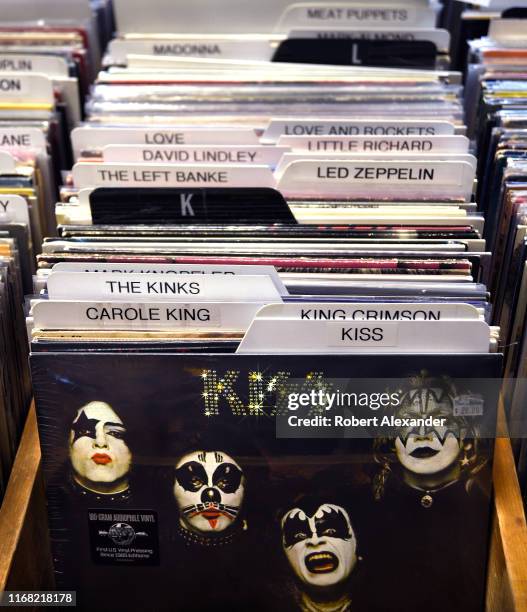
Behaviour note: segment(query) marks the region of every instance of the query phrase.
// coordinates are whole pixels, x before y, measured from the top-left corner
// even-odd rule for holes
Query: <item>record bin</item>
[[[0,510],[0,590],[53,590],[53,574],[49,540],[47,536],[46,511],[43,480],[40,468],[40,453],[35,413],[33,406],[28,417],[4,502]],[[507,438],[499,438],[496,442],[494,466],[494,502],[487,588],[487,612],[527,612],[527,524],[510,442]]]

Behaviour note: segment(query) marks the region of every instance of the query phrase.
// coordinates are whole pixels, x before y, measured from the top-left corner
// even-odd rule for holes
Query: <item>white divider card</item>
[[[311,303],[289,302],[289,303],[265,305],[257,312],[256,319],[277,319],[309,321],[425,321],[462,320],[480,320],[480,312],[473,306],[468,304],[446,303],[363,303],[325,303],[319,302]]]
[[[0,174],[11,174],[15,172],[16,168],[16,163],[15,159],[8,151],[4,151],[0,150]]]
[[[74,156],[76,160],[83,150],[95,150],[118,143],[122,145],[165,146],[200,145],[258,145],[259,141],[254,129],[241,127],[217,127],[153,126],[151,127],[79,127],[72,130],[71,135]]]
[[[79,162],[73,166],[72,173],[74,184],[77,188],[96,187],[265,187],[275,188],[277,183],[269,166],[221,164],[192,164],[184,165],[176,164],[172,165],[150,164],[130,164]]]
[[[488,38],[502,45],[508,47],[524,47],[527,43],[527,31],[525,19],[493,19],[490,23]]]
[[[38,73],[18,72],[0,72],[0,101],[5,101],[23,103],[32,103],[46,105],[54,105],[54,98],[53,84],[50,77],[46,75]]]
[[[475,175],[473,167],[465,162],[404,162],[378,161],[315,160],[293,162],[286,169],[278,182],[278,188],[285,197],[313,197],[322,194],[326,197],[336,197],[345,199],[385,197],[389,193],[392,198],[416,199],[427,198],[442,199],[452,197],[470,200],[473,190]]]
[[[434,135],[434,136],[304,136],[280,136],[278,140],[278,146],[287,147],[294,151],[306,151],[324,153],[365,153],[373,155],[380,155],[390,153],[434,154],[439,153],[465,154],[469,152],[469,139],[465,136]]]
[[[271,38],[256,35],[252,36],[235,36],[227,37],[191,35],[175,35],[164,37],[158,37],[147,39],[116,39],[110,42],[108,52],[112,61],[119,64],[126,64],[130,54],[141,55],[184,57],[235,59],[242,57],[258,60],[270,60],[274,51]]]
[[[102,263],[93,263],[59,262],[52,267],[53,272],[102,273],[136,274],[185,275],[208,275],[231,276],[235,275],[246,276],[264,276],[270,278],[281,296],[287,296],[289,293],[274,266],[256,265],[229,265],[207,264],[165,264],[131,263],[114,264]]]
[[[44,2],[40,0],[2,0],[2,21],[9,22],[23,22],[21,23],[49,21],[50,22],[80,23],[92,18],[92,10],[89,0],[54,0]]]
[[[54,301],[42,300],[35,304],[32,312],[35,329],[62,330],[142,330],[213,329],[221,329],[225,331],[246,331],[263,304],[246,302],[198,302],[192,303],[151,301],[147,302],[134,302]]]
[[[377,26],[366,28],[355,27],[351,28],[306,28],[302,29],[294,28],[288,34],[288,39],[307,39],[311,38],[320,39],[348,39],[382,41],[427,41],[431,42],[435,45],[439,52],[448,52],[450,45],[450,33],[446,30],[442,29],[424,28],[413,28],[396,25],[395,24],[390,27],[386,27],[384,23]]]
[[[12,222],[15,223],[21,223],[29,226],[30,224],[28,205],[27,201],[21,196],[17,195],[1,194],[0,197],[0,223]]]
[[[143,163],[212,164],[241,164],[264,165],[273,168],[278,164],[284,154],[292,150],[287,146],[267,146],[261,145],[249,146],[219,145],[183,146],[177,147],[171,146],[147,147],[136,145],[110,145],[103,148],[103,161],[117,163],[127,162],[132,163]]]
[[[276,143],[283,136],[418,136],[455,135],[455,126],[447,121],[433,120],[414,120],[372,119],[344,120],[342,118],[324,119],[313,118],[272,118],[261,139],[261,143]]]
[[[375,215],[374,210],[370,216],[360,215],[360,225],[392,225],[395,219],[398,224],[409,226],[431,225],[440,226],[459,226],[460,222],[463,226],[471,226],[482,235],[485,221],[483,216],[468,216],[464,217],[440,215],[435,216],[431,215],[407,214],[397,211]],[[321,211],[316,214],[311,214],[309,207],[300,209],[291,205],[292,211],[299,224],[309,225],[322,224],[345,225],[358,217],[346,212],[346,208],[338,208],[332,212]],[[406,282],[417,280],[417,277],[406,276]],[[350,192],[348,189],[348,198]]]
[[[302,321],[283,319],[257,319],[253,321],[236,352],[242,354],[328,354],[351,353],[399,353],[434,354],[457,353],[488,353],[490,342],[490,328],[485,322],[477,320],[445,321],[399,321],[395,322],[377,321]]]
[[[188,274],[161,276],[157,274],[80,273],[72,272],[53,272],[47,282],[49,300],[107,300],[124,301],[128,300],[182,301],[186,302],[207,301],[267,302],[282,301],[280,294],[270,277],[266,276],[217,275],[207,274],[190,278]]]
[[[20,72],[41,73],[51,77],[60,77],[67,78],[69,74],[68,66],[64,57],[52,55],[43,55],[18,53],[14,54],[0,53],[0,72]]]
[[[446,79],[449,84],[461,84],[461,73],[448,71],[434,71],[419,69],[408,69],[401,73],[400,69],[342,65],[305,64],[280,62],[278,73],[276,64],[265,61],[249,59],[231,59],[199,58],[175,56],[158,56],[129,54],[128,59],[128,67],[125,69],[114,67],[109,71],[101,72],[98,76],[98,83],[112,82],[114,77],[120,77],[124,80],[144,75],[144,69],[157,69],[161,73],[149,73],[149,81],[166,78],[166,72],[187,71],[184,76],[191,77],[191,71],[204,71],[209,76],[218,71],[233,70],[237,71],[237,78],[247,78],[243,71],[252,71],[251,79],[265,75],[267,79],[280,80],[283,75],[288,79],[298,80],[299,74],[304,79],[310,77],[319,80],[323,76],[325,84],[345,80],[351,84],[358,83],[360,77],[395,78],[400,81],[413,77],[430,84],[437,84],[439,80]]]
[[[163,33],[167,31],[167,24],[173,28],[175,23],[179,32],[226,33],[245,33],[255,31],[268,32],[278,24],[281,18],[290,6],[310,6],[314,10],[322,10],[329,6],[335,6],[325,1],[311,2],[307,5],[293,4],[292,0],[268,0],[264,3],[252,2],[245,0],[223,0],[220,12],[216,0],[201,0],[198,4],[190,2],[174,2],[174,0],[150,0],[147,12],[143,0],[114,0],[114,8],[118,31],[122,33]],[[404,6],[426,8],[429,3],[425,0],[404,1]],[[346,6],[370,7],[369,3],[364,0],[361,2],[347,3]],[[383,22],[383,17],[380,13],[375,21],[375,26]],[[382,3],[382,6],[394,8],[390,1]],[[307,25],[303,22],[293,23],[293,27]],[[287,20],[295,22],[294,14]],[[316,25],[320,26],[320,19],[316,19]],[[209,19],[204,19],[203,15],[208,15]],[[435,23],[429,24],[432,28]]]
[[[47,146],[46,139],[43,130],[35,127],[20,127],[12,125],[14,126],[4,126],[0,127],[0,148],[28,148],[42,150],[46,150]]]
[[[336,159],[356,162],[356,163],[373,159],[394,162],[399,162],[408,161],[412,163],[416,161],[429,163],[446,161],[451,162],[461,162],[469,164],[473,169],[475,178],[477,166],[477,160],[475,156],[470,154],[460,154],[438,153],[427,154],[407,153],[391,153],[377,154],[355,153],[338,153],[302,151],[302,152],[285,153],[279,163],[275,170],[275,177],[279,178],[290,164],[297,161],[306,161],[320,159]]]
[[[282,16],[275,31],[287,31],[293,28],[323,25],[327,27],[358,25],[372,27],[381,25],[433,28],[436,24],[437,17],[434,8],[418,6],[414,3],[368,2],[353,2],[343,3],[335,2],[315,3],[309,2],[292,4]]]

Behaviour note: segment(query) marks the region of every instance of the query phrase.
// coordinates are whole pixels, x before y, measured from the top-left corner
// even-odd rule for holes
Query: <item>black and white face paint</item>
[[[287,558],[296,576],[307,585],[317,587],[331,587],[339,584],[348,579],[356,563],[356,540],[348,514],[344,508],[330,504],[322,504],[310,516],[303,509],[296,507],[286,513],[281,522],[282,534],[282,544]]]
[[[211,452],[197,451],[182,457],[176,466],[176,474],[173,492],[180,511],[180,521],[183,527],[196,532],[208,534],[220,533],[230,527],[237,519],[243,502],[245,487],[245,478],[239,465],[229,456],[221,452]]]
[[[130,470],[132,455],[125,440],[126,430],[122,421],[110,405],[103,402],[91,402],[79,410],[72,424],[69,442],[70,459],[74,471],[83,483],[98,483],[107,485],[123,479]]]
[[[423,475],[432,475],[440,472],[452,466],[460,454],[462,443],[462,433],[453,416],[453,410],[451,398],[443,390],[434,388],[416,390],[408,394],[407,400],[397,415],[403,418],[423,418],[432,417],[445,419],[445,426],[430,428],[408,428],[401,431],[395,442],[396,454],[403,467],[413,473]]]

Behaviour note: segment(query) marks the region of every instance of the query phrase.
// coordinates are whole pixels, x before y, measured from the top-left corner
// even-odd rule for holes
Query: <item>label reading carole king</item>
[[[127,510],[90,509],[88,513],[88,519],[92,561],[98,565],[121,565],[150,566],[159,565],[158,517],[156,512],[148,510]]]

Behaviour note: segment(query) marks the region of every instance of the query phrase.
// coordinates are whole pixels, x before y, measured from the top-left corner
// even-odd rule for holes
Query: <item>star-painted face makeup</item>
[[[70,459],[74,471],[82,481],[97,483],[111,484],[124,478],[130,469],[132,457],[131,452],[125,441],[126,430],[121,419],[109,405],[103,402],[91,402],[79,410],[71,428],[70,437]]]
[[[348,514],[344,508],[331,504],[322,504],[310,515],[308,510],[296,507],[287,512],[281,521],[282,537],[282,544],[287,558],[296,576],[304,583],[313,587],[332,587],[341,583],[348,579],[356,563],[356,540]]]
[[[182,457],[176,466],[174,489],[174,495],[180,511],[180,523],[189,530],[210,535],[222,532],[230,527],[236,520],[243,502],[245,488],[245,478],[239,465],[229,456],[221,452],[211,452],[197,451]]]
[[[428,429],[424,427],[403,429],[395,442],[396,454],[403,467],[416,474],[429,475],[438,473],[452,466],[460,454],[462,443],[462,434],[459,426],[453,417],[453,410],[451,398],[443,390],[434,388],[416,390],[410,393],[398,414],[401,418],[423,418],[432,417],[445,419],[445,425]]]

